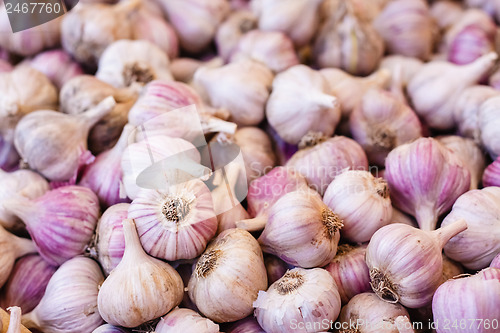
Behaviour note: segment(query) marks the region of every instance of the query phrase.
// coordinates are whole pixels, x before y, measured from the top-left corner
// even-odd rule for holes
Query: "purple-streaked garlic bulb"
[[[17,260],[8,279],[3,288],[0,298],[0,304],[3,309],[15,305],[20,307],[25,314],[31,311],[38,305],[45,292],[48,282],[56,270],[56,267],[49,265],[38,253],[24,256]]]
[[[341,300],[335,282],[328,272],[320,268],[309,269],[295,268],[290,270],[280,279],[275,282],[265,291],[259,291],[259,295],[254,304],[255,310],[254,314],[260,325],[266,332],[283,333],[294,331],[299,327],[314,327],[314,333],[319,331],[317,324],[322,323],[322,330],[329,330],[331,322],[336,321],[341,309]]]
[[[439,216],[449,210],[458,197],[469,190],[471,181],[470,173],[458,155],[448,149],[438,141],[432,138],[421,138],[413,142],[397,147],[388,155],[386,162],[385,177],[388,183],[392,200],[396,207],[415,217],[420,228],[427,231],[434,230]]]
[[[463,220],[458,220],[445,227],[440,228],[434,231],[425,231],[407,225],[395,223],[381,228],[372,237],[366,251],[366,262],[369,269],[372,290],[382,299],[391,303],[399,303],[409,308],[419,308],[429,304],[435,291],[441,283],[443,270],[442,257],[442,250],[446,243],[454,236],[467,229],[467,223]]]
[[[500,318],[500,269],[492,268],[487,268],[474,275],[449,280],[438,288],[433,298],[432,305],[432,310],[435,322],[441,324],[436,327],[437,333],[460,333],[464,331],[478,333],[493,333],[498,331],[498,318]],[[446,325],[447,322],[453,323],[458,321],[459,325]],[[474,325],[469,324],[473,319]]]
[[[442,31],[446,31],[448,29],[460,19],[464,12],[464,9],[461,3],[450,1],[438,1],[433,3],[430,7],[430,11],[433,18],[436,24]]]
[[[368,163],[366,155],[361,146],[355,141],[349,138],[342,136],[337,136],[332,138],[328,138],[316,133],[310,133],[304,136],[299,146],[301,149],[287,162],[286,166],[303,175],[306,179],[310,187],[323,194],[335,177],[347,169],[356,170],[368,170]]]
[[[15,170],[19,167],[20,157],[14,146],[13,142],[7,141],[0,135],[0,169],[7,171],[11,171]]]
[[[105,274],[109,275],[112,270],[118,265],[122,258],[125,248],[125,239],[123,233],[123,220],[127,218],[130,204],[126,203],[121,203],[109,207],[102,215],[97,226],[97,237],[96,248],[98,260],[102,267]]]
[[[321,196],[313,190],[307,191],[296,191],[285,194],[270,208],[266,225],[261,235],[258,239],[263,251],[277,256],[289,264],[306,268],[326,266],[335,256],[342,226],[342,220],[321,200]]]
[[[92,333],[129,333],[129,330],[125,330],[127,329],[121,327],[115,326],[108,324],[104,324],[95,329]]]
[[[100,211],[98,198],[90,189],[79,186],[64,186],[47,192],[42,196],[33,200],[22,197],[15,198],[6,203],[7,209],[18,216],[25,224],[40,254],[49,264],[57,266],[74,257],[84,253],[94,233]]]
[[[451,211],[442,222],[442,226],[446,226],[458,219],[464,219],[467,223],[468,229],[464,232],[452,238],[445,247],[445,254],[450,258],[460,263],[470,270],[477,270],[487,267],[495,256],[500,252],[500,187],[493,186],[484,188],[480,190],[473,190],[464,194],[457,199]]]
[[[500,133],[498,129],[500,125],[500,96],[494,96],[483,103],[479,109],[478,118],[478,124],[481,143],[493,159],[496,159],[500,154]]]
[[[369,270],[365,261],[366,245],[354,246],[347,244],[343,244],[338,247],[336,256],[334,258],[325,268],[334,279],[338,289],[339,294],[341,298],[342,304],[348,303],[350,299],[359,294],[371,290],[370,283],[370,277]]]
[[[388,185],[384,179],[374,177],[369,171],[355,170],[348,170],[336,176],[330,184],[324,194],[323,201],[339,218],[343,224],[341,231],[341,235],[350,241],[357,243],[367,242],[377,230],[391,222],[392,208]]]
[[[83,332],[91,332],[96,328],[103,324],[103,320],[100,315],[97,308],[97,300],[99,287],[104,280],[100,267],[94,260],[82,256],[78,256],[67,261],[54,273],[50,279],[45,292],[40,302],[33,311],[23,315],[22,320],[23,325],[29,328],[34,328],[46,332],[62,333]]]
[[[460,66],[440,60],[432,61],[424,65],[420,71],[415,74],[408,84],[407,90],[412,102],[415,111],[431,128],[442,130],[450,129],[454,127],[453,114],[456,101],[465,88],[475,85],[486,74],[491,70],[498,57],[497,53],[491,52],[482,56],[469,64]]]
[[[330,87],[325,77],[318,71],[312,69],[304,65],[296,65],[278,74],[272,84],[272,92],[267,103],[266,110],[266,115],[269,123],[276,131],[280,137],[287,142],[293,144],[297,144],[305,134],[311,131],[321,132],[327,136],[331,136],[340,120],[341,113],[338,99],[330,94]]]
[[[500,251],[499,253],[493,260],[490,265],[490,267],[496,268],[500,269]]]
[[[496,186],[500,187],[500,157],[499,157],[485,169],[482,180],[483,184],[483,186],[487,187],[490,186]]]
[[[251,316],[246,318],[235,322],[228,328],[226,329],[226,333],[266,333],[260,326],[259,324],[253,315]]]
[[[106,322],[113,325],[132,328],[164,315],[179,304],[182,300],[184,287],[181,277],[169,264],[149,256],[144,251],[141,246],[134,221],[126,218],[123,222],[123,231],[126,245],[123,259],[111,273],[100,287],[97,301],[99,313]]]
[[[235,229],[228,229],[217,236],[208,246],[205,252],[201,255],[196,264],[188,286],[189,297],[193,301],[204,316],[216,322],[231,322],[245,318],[252,313],[253,309],[252,303],[257,299],[258,291],[267,289],[267,276],[261,250],[258,243],[252,235],[245,230]]]
[[[220,24],[215,35],[215,41],[217,48],[218,54],[227,62],[230,58],[242,37],[248,32],[257,28],[257,17],[249,10],[236,10],[229,14],[225,21]]]
[[[18,237],[5,230],[4,228],[0,226],[0,287],[4,285],[8,279],[14,267],[16,259],[30,253],[36,253],[36,248],[34,244],[31,240],[23,238]]]
[[[395,78],[400,79],[403,86],[406,86],[413,76],[420,70],[424,63],[419,59],[411,57],[407,57],[399,55],[388,55],[382,59],[379,68],[388,70],[391,73],[398,73],[401,74],[397,77],[393,75],[393,79]]]
[[[176,308],[165,316],[161,318],[155,329],[155,333],[186,332],[191,331],[195,332],[212,333],[219,333],[219,326],[209,319],[203,317],[193,310],[181,308]]]

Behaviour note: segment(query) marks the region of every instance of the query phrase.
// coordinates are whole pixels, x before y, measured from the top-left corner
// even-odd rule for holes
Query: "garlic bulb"
[[[47,192],[42,196],[33,200],[22,197],[18,197],[5,203],[6,208],[11,212],[16,214],[25,224],[41,256],[51,265],[58,266],[70,259],[84,252],[93,235],[97,222],[98,216],[100,212],[98,198],[91,190],[80,186],[64,186]]]
[[[292,5],[288,2],[279,0],[252,0],[250,4],[252,10],[258,18],[258,29],[264,31],[279,31],[284,33],[290,37],[294,43],[296,47],[301,47],[309,44],[317,29],[319,22],[319,10],[322,0],[300,0],[294,1]],[[279,20],[275,19],[280,16]]]
[[[287,162],[286,166],[293,169],[305,177],[310,187],[323,194],[329,185],[337,175],[348,169],[357,170],[368,170],[368,162],[365,154],[361,146],[353,140],[349,138],[341,136],[330,138],[319,136],[315,133],[311,133],[304,137],[301,143],[303,148],[293,155],[291,159]]]
[[[203,66],[212,67],[220,67],[224,64],[224,60],[219,56],[213,58],[206,61],[190,58],[176,58],[171,61],[170,69],[173,76],[175,80],[185,83],[191,83],[193,79],[195,73],[197,69]]]
[[[380,34],[384,40],[388,51],[390,53],[427,60],[432,53],[433,45],[433,20],[427,4],[424,0],[412,0],[410,1],[397,1],[389,2],[374,21],[374,27]]]
[[[21,156],[29,165],[32,169],[37,171],[47,178],[53,181],[67,181],[74,182],[79,168],[93,160],[93,156],[87,149],[87,139],[90,128],[98,122],[102,117],[110,112],[116,104],[113,98],[109,97],[105,99],[95,107],[80,115],[67,115],[53,111],[36,111],[22,118],[16,128],[15,135],[15,145]],[[40,142],[44,143],[41,150]]]
[[[299,64],[299,60],[293,44],[289,37],[281,32],[253,30],[242,36],[230,57],[230,62],[233,62],[249,58],[264,63],[270,69],[276,73],[281,72],[291,67]]]
[[[350,129],[354,139],[363,147],[370,162],[383,166],[387,155],[396,147],[419,138],[422,134],[422,127],[418,118],[414,111],[403,101],[393,94],[379,89],[371,89],[365,93],[361,101],[350,116]]]
[[[424,231],[407,225],[395,223],[381,228],[372,237],[366,251],[366,262],[369,269],[372,290],[382,299],[391,303],[399,303],[409,308],[419,308],[429,304],[435,291],[442,281],[442,249],[449,240],[461,232],[467,229],[467,223],[463,220],[459,220],[451,224],[434,231]],[[388,238],[392,241],[387,242]]]
[[[401,304],[393,304],[382,301],[375,293],[367,292],[354,296],[342,310],[339,317],[340,325],[346,333],[350,329],[357,332],[370,333],[376,333],[380,332],[389,333],[400,333],[400,328],[396,320],[399,316],[410,317],[407,311]]]
[[[218,235],[208,246],[197,262],[188,286],[189,295],[203,315],[216,322],[229,322],[241,319],[251,314],[253,310],[252,304],[257,298],[258,291],[267,288],[267,278],[261,250],[255,238],[246,231],[238,229],[229,229]]]
[[[438,141],[460,157],[464,165],[469,171],[471,178],[470,185],[470,189],[477,189],[482,178],[483,171],[485,170],[486,164],[486,158],[478,145],[471,139],[465,138],[458,136],[451,135],[447,136],[436,137]]]
[[[400,74],[397,78],[400,79],[403,86],[406,86],[413,76],[418,73],[421,68],[424,64],[420,59],[398,55],[390,55],[383,58],[380,64],[379,68],[388,70],[391,73],[398,73]],[[396,76],[393,75],[393,80]]]
[[[24,256],[17,260],[8,279],[3,288],[2,294],[0,297],[0,305],[4,308],[15,305],[20,306],[24,313],[30,312],[38,305],[44,294],[49,280],[56,270],[56,267],[50,265],[40,256],[36,254]]]
[[[183,295],[183,285],[181,277],[169,264],[148,256],[142,249],[137,232],[134,221],[126,218],[123,222],[123,230],[126,245],[123,259],[111,273],[100,287],[98,297],[98,309],[100,314],[107,323],[114,325],[128,327],[135,327],[166,314],[181,302]]]
[[[334,279],[338,289],[339,294],[341,298],[342,304],[348,303],[350,299],[359,294],[371,290],[370,285],[370,276],[368,268],[365,262],[366,246],[357,246],[355,247],[347,244],[343,244],[338,247],[336,256],[334,258],[325,268]]]
[[[169,58],[161,49],[149,41],[143,40],[131,41],[133,40],[119,40],[109,45],[103,52],[99,60],[98,70],[96,74],[97,78],[118,88],[130,87],[134,85],[142,86],[156,79],[164,79],[169,80],[173,79],[169,69]]]
[[[162,317],[155,329],[155,333],[167,333],[175,331],[181,332],[185,331],[186,332],[190,331],[204,333],[219,333],[219,325],[216,324],[209,319],[204,318],[194,311],[189,309],[180,308],[176,308],[167,315]]]
[[[3,202],[13,198],[17,195],[20,195],[30,199],[35,199],[46,193],[49,189],[49,184],[45,179],[35,172],[28,170],[20,170],[8,173],[0,169],[0,184],[3,184],[0,188],[0,225],[7,229],[14,230],[23,229],[24,226],[18,217],[12,214],[3,206]]]
[[[430,7],[430,12],[436,24],[442,31],[446,31],[448,29],[460,19],[464,12],[464,8],[461,4],[451,1],[438,1],[433,3]]]
[[[420,71],[409,82],[407,90],[415,110],[418,115],[432,128],[441,130],[450,129],[454,127],[453,116],[453,110],[457,99],[462,93],[464,89],[475,84],[493,67],[494,63],[498,57],[496,53],[492,52],[482,56],[470,64],[460,66],[442,61],[432,61],[424,65]]]
[[[266,267],[268,282],[269,285],[273,284],[273,283],[281,278],[285,274],[289,267],[288,264],[283,261],[275,256],[266,254],[264,257],[264,263]]]
[[[386,162],[385,177],[389,185],[392,200],[396,207],[409,214],[414,215],[420,228],[427,231],[434,230],[439,216],[450,208],[459,196],[469,190],[472,176],[458,155],[449,150],[438,141],[432,138],[421,138],[411,143],[402,145],[396,148],[388,155]]]
[[[483,186],[487,187],[490,186],[499,186],[500,188],[500,157],[499,157],[485,169],[482,180]]]
[[[500,269],[488,268],[474,275],[450,280],[446,282],[438,288],[434,296],[432,304],[432,310],[435,322],[444,323],[450,322],[469,323],[469,318],[473,318],[475,322],[480,322],[481,324],[472,326],[460,324],[458,326],[442,324],[436,328],[438,333],[455,333],[464,332],[464,325],[469,332],[485,333],[497,331],[497,324],[500,313],[500,300],[498,296],[500,293]]]
[[[227,108],[231,113],[231,119],[239,125],[258,125],[264,118],[264,108],[269,97],[273,76],[271,70],[259,62],[249,59],[245,59],[238,62],[228,64],[219,68],[212,68],[202,67],[197,70],[194,76],[194,83],[202,87],[206,92],[213,107],[220,108]],[[213,85],[214,80],[218,83]],[[231,90],[231,94],[226,93]]]
[[[92,333],[128,333],[129,331],[121,327],[115,326],[108,324],[104,324],[95,329]]]
[[[306,268],[326,266],[335,256],[340,236],[340,230],[343,226],[341,218],[322,202],[320,195],[313,190],[291,192],[284,195],[270,208],[265,228],[258,240],[264,252],[274,254],[289,264]]]
[[[30,253],[36,253],[36,248],[32,241],[27,239],[18,237],[10,233],[0,226],[0,258],[1,262],[0,269],[0,287],[3,286],[9,277],[14,266],[14,263],[16,259]]]
[[[467,268],[475,270],[481,269],[487,267],[492,260],[500,251],[500,234],[499,230],[500,220],[500,208],[499,204],[500,200],[500,187],[493,186],[478,190],[473,190],[464,194],[457,199],[451,211],[441,223],[445,227],[457,219],[464,219],[467,223],[468,229],[464,232],[451,239],[445,247],[445,254],[450,258],[462,264]]]
[[[267,103],[266,110],[266,114],[268,122],[276,131],[281,138],[289,143],[295,144],[299,143],[300,139],[310,131],[317,131],[322,133],[327,136],[331,136],[340,120],[341,113],[338,99],[330,94],[330,88],[326,79],[318,72],[304,65],[296,65],[277,75],[272,84],[272,92]]]
[[[478,123],[481,141],[484,147],[488,152],[492,158],[492,159],[496,159],[500,154],[500,145],[498,128],[499,124],[499,118],[498,118],[500,110],[497,108],[500,103],[500,96],[494,96],[486,101],[482,104],[479,110],[478,117]]]
[[[235,322],[228,328],[226,329],[226,333],[266,333],[260,326],[259,324],[253,315],[251,316],[246,318]]]
[[[248,32],[257,28],[257,17],[249,10],[236,10],[229,14],[225,21],[220,24],[215,35],[215,41],[217,48],[218,54],[227,62],[230,58],[242,37]]]
[[[267,291],[260,291],[257,299],[254,303],[256,317],[259,323],[266,332],[272,333],[296,331],[298,327],[301,332],[306,332],[305,327],[308,327],[307,332],[316,332],[330,330],[330,323],[336,320],[340,312],[341,306],[340,297],[333,279],[324,269],[319,268],[311,269],[296,268],[289,271],[280,279],[271,285]],[[319,329],[317,323],[322,323]]]
[[[100,267],[94,260],[85,257],[77,256],[64,263],[52,276],[47,286],[45,293],[36,308],[22,317],[22,323],[28,328],[35,328],[44,332],[62,333],[81,332],[91,332],[103,323],[103,321],[97,310],[97,299],[99,287],[104,279]]]

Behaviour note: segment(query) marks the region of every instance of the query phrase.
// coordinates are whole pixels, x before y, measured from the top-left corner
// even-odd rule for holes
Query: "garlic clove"
[[[236,10],[231,13],[228,16],[219,26],[216,33],[215,38],[218,54],[227,62],[230,58],[242,37],[250,31],[257,28],[257,17],[249,10]]]
[[[485,169],[483,176],[482,181],[484,187],[493,186],[499,186],[500,188],[500,157],[499,157]]]
[[[496,159],[500,154],[500,144],[498,139],[499,135],[498,128],[499,122],[498,118],[499,110],[497,106],[500,102],[500,96],[494,96],[486,101],[480,106],[478,114],[478,122],[480,137],[482,144],[486,149],[492,158],[492,159]]]
[[[210,320],[201,316],[196,312],[190,309],[176,308],[167,315],[161,318],[155,329],[155,333],[166,333],[174,331],[194,331],[202,333],[219,333],[219,326]]]

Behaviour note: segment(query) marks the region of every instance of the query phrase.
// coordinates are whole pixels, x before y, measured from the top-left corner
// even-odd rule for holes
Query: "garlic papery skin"
[[[129,333],[129,331],[124,328],[108,324],[104,324],[95,329],[92,333]]]
[[[4,308],[15,305],[21,307],[24,313],[32,311],[38,304],[44,295],[48,282],[56,270],[56,267],[50,265],[40,256],[36,254],[32,254],[24,256],[17,260],[8,279],[3,288],[0,298],[0,305]]]
[[[317,268],[311,269],[295,268],[290,270],[280,279],[271,285],[267,291],[260,291],[257,299],[254,303],[255,311],[255,316],[265,332],[274,333],[285,332],[319,332],[329,330],[331,321],[336,321],[341,309],[341,300],[334,281],[325,269]]]
[[[427,60],[432,53],[433,45],[433,37],[434,23],[426,1],[422,0],[413,0],[409,1],[397,1],[389,2],[382,11],[375,19],[373,24],[384,40],[388,51],[390,53]]]
[[[24,161],[28,163],[31,169],[36,170],[51,181],[69,181],[74,183],[80,167],[91,162],[94,158],[87,149],[87,139],[90,128],[113,109],[116,103],[112,97],[108,97],[91,110],[79,115],[67,115],[54,111],[36,111],[22,118],[16,127],[14,143]],[[44,142],[43,148],[40,147],[40,142]]]
[[[355,170],[349,170],[336,176],[329,186],[324,194],[323,201],[342,221],[343,225],[340,234],[348,240],[357,243],[368,242],[375,231],[391,222],[392,212],[392,207],[387,182],[381,178],[375,178],[369,171]]]
[[[379,165],[384,166],[387,155],[396,147],[415,140],[422,136],[422,127],[420,121],[414,111],[403,101],[393,94],[379,89],[371,89],[365,93],[361,101],[351,114],[349,123],[351,132],[353,137],[364,149],[370,162]]]
[[[498,109],[498,105],[500,105],[500,96],[496,96],[489,99],[482,104],[479,110],[478,117],[478,125],[480,134],[480,138],[483,146],[488,152],[492,158],[492,159],[496,159],[500,154],[500,145],[498,127],[500,124],[499,116],[500,114],[500,109]]]
[[[500,157],[499,157],[485,169],[482,179],[483,186],[487,187],[490,186],[496,186],[500,187]]]
[[[266,333],[260,326],[259,324],[253,315],[251,316],[246,318],[235,322],[230,327],[226,329],[226,333]]]
[[[440,130],[452,129],[454,125],[453,116],[453,112],[456,101],[465,88],[475,85],[481,78],[491,70],[498,57],[496,53],[492,52],[482,56],[469,64],[460,66],[442,61],[432,61],[424,65],[420,71],[412,78],[408,85],[407,90],[415,110],[418,115],[432,128]]]
[[[490,265],[490,267],[496,268],[500,269],[500,252],[493,260]]]
[[[10,311],[10,317],[7,333],[22,333],[21,328],[22,327],[21,322],[21,317],[22,313],[21,308],[17,306],[7,308],[7,310]]]
[[[368,170],[368,163],[366,155],[360,145],[352,139],[342,136],[338,136],[331,138],[321,137],[314,133],[311,133],[303,138],[302,143],[303,148],[293,155],[291,159],[287,162],[286,166],[293,169],[305,177],[310,187],[314,189],[323,195],[329,185],[337,175],[348,169],[355,170]]]
[[[1,262],[0,267],[0,287],[4,285],[8,279],[14,266],[15,260],[18,258],[30,253],[36,253],[36,248],[32,241],[27,239],[18,237],[10,233],[0,226],[0,258]]]
[[[271,86],[274,76],[270,69],[262,63],[249,59],[243,59],[243,60],[225,65],[219,68],[212,68],[202,67],[197,70],[194,76],[194,83],[202,87],[207,94],[211,105],[216,108],[223,108],[228,109],[231,113],[231,120],[240,125],[258,125],[264,118],[264,109],[270,94]],[[218,84],[213,84],[215,79]],[[231,95],[226,92],[231,90]]]
[[[392,201],[395,206],[403,211],[415,217],[420,228],[427,231],[434,230],[439,216],[450,209],[457,198],[470,189],[471,177],[470,173],[459,156],[448,149],[438,141],[432,138],[421,138],[413,142],[397,147],[389,154],[386,160],[385,178],[388,182]]]
[[[181,308],[176,308],[168,314],[161,318],[155,329],[155,333],[184,332],[190,331],[204,333],[219,333],[219,326],[209,319],[203,317],[193,310]]]
[[[338,247],[336,256],[334,258],[325,268],[334,279],[338,289],[339,294],[341,298],[342,304],[347,304],[351,298],[361,293],[366,292],[371,290],[370,283],[370,277],[369,270],[365,261],[366,247],[365,245],[357,246],[352,246],[348,244],[343,244]]]
[[[381,228],[372,237],[366,251],[366,262],[369,269],[372,290],[382,299],[391,303],[399,303],[409,308],[419,308],[429,304],[435,291],[442,281],[442,249],[449,239],[467,229],[467,223],[463,220],[459,220],[451,224],[434,231],[424,231],[407,225],[395,223]]]
[[[10,213],[3,205],[4,202],[18,195],[20,195],[30,199],[35,199],[46,193],[50,189],[48,182],[38,174],[29,170],[19,170],[9,173],[6,172],[0,169],[0,184],[2,185],[0,188],[0,225],[9,230],[14,230],[23,229],[24,226],[18,217]]]
[[[342,220],[322,202],[320,195],[310,189],[309,191],[297,191],[286,194],[276,201],[269,211],[268,218],[265,228],[258,240],[264,252],[276,255],[289,264],[306,268],[326,266],[335,256],[342,226]]]
[[[292,6],[290,3],[279,0],[252,0],[250,3],[251,9],[258,18],[258,29],[264,31],[279,31],[284,33],[290,37],[297,48],[307,45],[314,36],[319,24],[319,10],[322,0],[316,0],[310,1],[304,0],[294,1]],[[282,17],[278,20],[275,18]]]
[[[44,332],[65,333],[78,332],[91,332],[103,323],[103,321],[97,310],[97,299],[99,287],[104,279],[100,267],[94,260],[85,257],[77,256],[64,263],[52,276],[47,286],[45,293],[40,302],[34,310],[22,316],[22,323],[28,328],[35,328]]]
[[[460,19],[464,12],[464,8],[461,4],[451,1],[438,1],[433,3],[430,7],[430,11],[433,18],[436,24],[442,31],[446,31],[448,29]]]
[[[123,88],[135,85],[143,86],[151,81],[158,79],[172,80],[173,78],[170,72],[169,65],[169,58],[159,47],[148,41],[144,40],[139,40],[135,41],[129,40],[120,40],[111,44],[105,49],[100,58],[96,77],[104,82],[108,83],[117,88]]]
[[[204,316],[216,322],[231,322],[244,318],[252,313],[253,309],[252,304],[257,298],[258,292],[267,288],[267,277],[261,250],[258,243],[252,235],[246,231],[238,229],[229,229],[218,235],[208,246],[206,250],[198,260],[188,286],[189,297],[193,301]]]
[[[121,262],[125,248],[125,239],[123,233],[123,228],[122,221],[127,218],[130,204],[126,203],[119,203],[108,208],[102,215],[98,223],[96,235],[97,235],[96,250],[97,250],[98,260],[102,267],[105,275],[109,275],[112,270]]]
[[[98,198],[90,189],[79,186],[63,186],[56,189],[49,191],[39,198],[32,200],[22,197],[18,197],[5,203],[10,212],[15,213],[25,224],[41,256],[51,265],[58,266],[70,259],[84,252],[94,233],[100,211]]]
[[[331,136],[340,120],[341,113],[339,100],[330,94],[330,88],[326,79],[322,76],[320,72],[312,69],[304,65],[296,65],[278,74],[272,83],[272,92],[267,103],[266,110],[267,119],[269,123],[283,140],[292,144],[298,144],[302,137],[310,131],[322,132],[325,136]]]
[[[230,13],[226,20],[219,25],[215,37],[215,41],[218,53],[227,63],[242,37],[248,32],[257,28],[258,18],[249,10],[237,10]]]
[[[243,59],[250,58],[263,63],[275,73],[281,72],[291,67],[299,64],[299,60],[292,41],[285,34],[280,32],[254,30],[245,34],[240,40],[230,58],[230,62],[234,62]]]
[[[492,268],[487,268],[471,276],[454,279],[449,280],[439,287],[434,296],[432,304],[432,310],[435,322],[444,323],[447,322],[466,322],[470,318],[486,324],[467,326],[467,331],[477,333],[492,333],[498,330],[496,323],[500,317],[500,269]],[[445,333],[443,332],[455,333],[464,332],[463,326],[453,327],[446,327],[443,323],[435,328],[438,333]]]
[[[126,327],[135,327],[166,314],[181,302],[183,295],[183,283],[181,277],[169,264],[148,256],[141,247],[134,221],[126,218],[123,222],[123,230],[126,245],[123,259],[111,273],[100,287],[98,297],[98,309],[103,319],[109,324]]]
[[[486,166],[486,158],[478,145],[472,139],[464,138],[460,136],[448,135],[450,136],[445,136],[437,137],[438,141],[454,153],[460,157],[464,165],[469,171],[471,178],[470,185],[470,189],[477,189],[481,180],[482,176]]]
[[[400,74],[398,78],[400,79],[403,86],[406,86],[411,79],[421,68],[425,64],[420,59],[398,55],[388,55],[382,59],[379,68],[388,70],[391,73],[398,73]]]
[[[492,260],[500,251],[500,187],[493,186],[478,190],[473,190],[464,194],[457,199],[451,211],[442,222],[442,226],[447,226],[457,219],[463,219],[467,222],[468,228],[466,231],[452,238],[445,247],[445,254],[450,258],[460,263],[470,270],[477,270],[487,267]]]

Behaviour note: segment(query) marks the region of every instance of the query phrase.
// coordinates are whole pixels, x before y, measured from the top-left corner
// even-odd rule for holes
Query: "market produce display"
[[[47,4],[4,0],[0,4],[0,333],[325,333],[500,333],[500,0],[52,0]],[[41,25],[35,9],[55,16]]]

